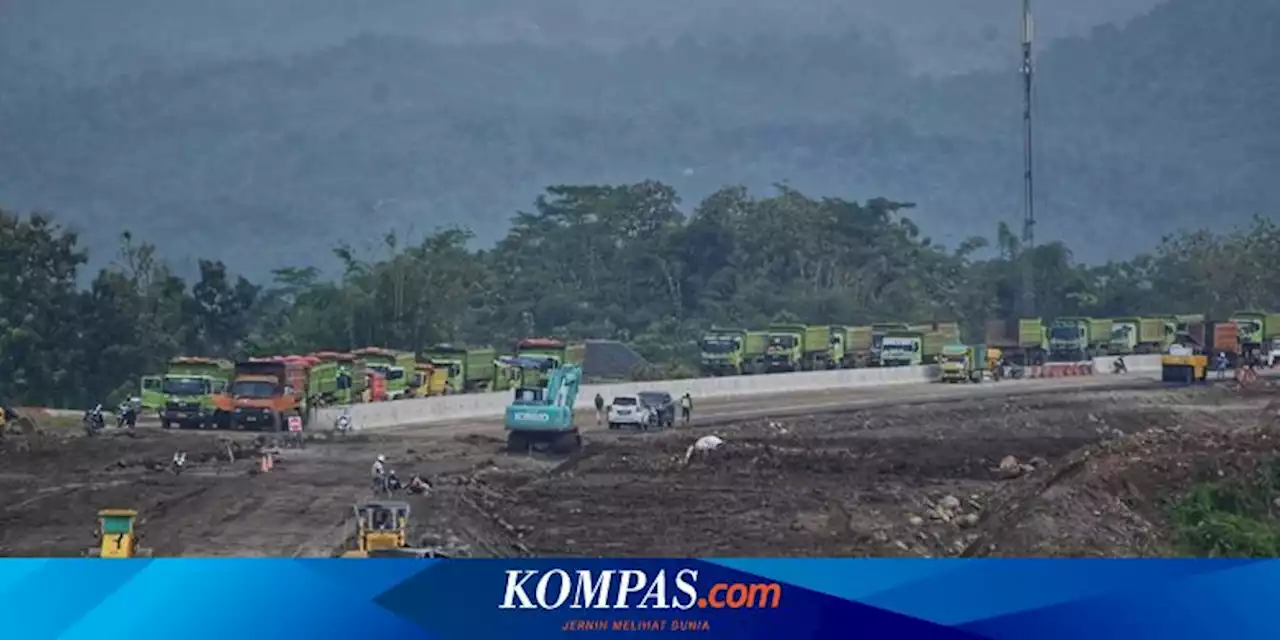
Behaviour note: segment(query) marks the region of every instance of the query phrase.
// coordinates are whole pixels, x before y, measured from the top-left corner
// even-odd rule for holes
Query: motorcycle
[[[1118,358],[1113,362],[1112,373],[1115,374],[1120,374],[1127,373],[1127,366],[1123,358]]]
[[[102,414],[101,405],[99,405],[93,409],[87,410],[82,418],[82,425],[87,436],[93,437],[105,427],[105,421]]]
[[[136,426],[138,411],[138,407],[136,402],[130,400],[119,407],[117,412],[116,421],[116,427],[119,429],[126,429],[133,430]]]

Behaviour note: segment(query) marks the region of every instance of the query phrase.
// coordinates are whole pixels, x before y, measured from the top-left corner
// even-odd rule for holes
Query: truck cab
[[[885,333],[880,346],[880,366],[885,367],[912,366],[922,364],[922,350],[923,336],[919,332],[911,331],[891,331]]]
[[[1049,328],[1049,353],[1051,361],[1060,362],[1078,362],[1090,360],[1092,355],[1089,350],[1091,322],[1089,318],[1077,317],[1062,317],[1054,320]]]
[[[961,344],[944,345],[939,358],[939,365],[942,382],[958,382],[968,379],[969,372],[973,369],[968,347]]]
[[[832,325],[830,328],[830,357],[829,368],[835,369],[845,367],[851,359],[852,353],[848,338],[848,328],[844,326]]]
[[[1167,317],[1125,317],[1113,319],[1106,353],[1117,355],[1160,353],[1166,350],[1178,334],[1178,320],[1171,316]]]
[[[785,371],[797,371],[801,369],[802,353],[802,335],[795,332],[770,329],[767,335],[764,361],[766,370],[770,372]]]
[[[391,401],[405,397],[409,394],[409,384],[413,368],[416,364],[412,354],[378,347],[366,347],[352,352],[354,356],[361,360],[366,368],[376,371],[382,375],[385,380],[387,398]]]
[[[416,397],[426,397],[443,395],[447,382],[448,368],[425,362],[420,362],[415,365],[415,373],[410,382],[411,396]]]
[[[348,405],[357,403],[361,401],[369,381],[364,373],[364,365],[357,363],[356,357],[349,353],[323,351],[311,354],[312,358],[325,363],[332,363],[337,366],[333,372],[334,382],[332,396],[332,402],[341,405]]]
[[[230,394],[232,406],[232,423],[236,426],[250,427],[272,431],[281,431],[289,418],[295,415],[307,420],[307,401],[305,396],[307,369],[304,363],[283,358],[254,359],[236,364],[234,377],[230,387]]]
[[[160,392],[163,402],[158,412],[163,428],[170,429],[174,424],[183,427],[225,427],[230,419],[220,398],[226,394],[233,367],[232,363],[224,360],[198,357],[178,357],[169,361],[165,374],[160,379]]]
[[[950,344],[942,347],[939,357],[939,364],[942,381],[954,383],[967,381],[977,383],[982,382],[983,375],[988,365],[989,353],[985,345],[969,346],[961,344]]]
[[[1273,339],[1280,338],[1280,314],[1272,314],[1249,311],[1239,311],[1233,314],[1230,321],[1236,325],[1241,353],[1246,359],[1256,359],[1260,361],[1266,361],[1270,356],[1270,344]]]
[[[165,396],[162,390],[162,376],[155,375],[141,376],[139,387],[139,396],[141,400],[141,410],[146,413],[155,412],[158,414],[163,408],[165,403]]]
[[[890,332],[895,332],[910,331],[910,326],[904,323],[876,323],[871,326],[871,340],[869,348],[871,363],[879,367],[882,361],[881,354],[884,339]]]
[[[745,338],[745,331],[714,328],[703,336],[700,342],[701,352],[701,364],[703,372],[710,376],[729,375],[741,375],[744,371],[743,361]]]
[[[1118,318],[1113,321],[1109,343],[1109,354],[1126,355],[1136,353],[1139,340],[1140,318]]]
[[[550,367],[539,371],[529,371],[526,377],[536,379],[537,386],[546,386],[549,381],[549,372],[561,366],[569,365],[582,366],[584,362],[586,348],[584,344],[572,344],[555,338],[533,337],[520,340],[515,344],[515,353],[516,357],[551,361]]]

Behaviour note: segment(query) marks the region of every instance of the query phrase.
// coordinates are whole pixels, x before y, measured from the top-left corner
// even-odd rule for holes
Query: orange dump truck
[[[248,361],[236,363],[230,388],[230,408],[233,428],[249,428],[258,430],[281,431],[287,427],[288,419],[295,416],[302,418],[305,423],[308,417],[308,402],[306,397],[309,371],[314,362],[304,357],[274,357],[270,358],[253,358]]]

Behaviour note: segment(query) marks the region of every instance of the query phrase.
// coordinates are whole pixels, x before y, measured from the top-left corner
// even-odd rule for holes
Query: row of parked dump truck
[[[564,364],[583,364],[586,345],[545,338],[529,338],[516,343],[513,355],[499,355],[494,348],[463,348],[440,344],[418,354],[374,347],[347,352],[323,351],[305,355],[257,357],[238,362],[220,359],[187,356],[171,359],[163,373],[143,377],[140,382],[140,399],[145,413],[155,412],[164,427],[255,428],[281,431],[295,415],[306,424],[314,408],[461,393],[493,391],[545,386],[551,370]]]
[[[1035,365],[1047,362],[1083,362],[1101,356],[1161,353],[1184,338],[1208,350],[1226,353],[1229,360],[1270,351],[1272,343],[1280,340],[1280,314],[1244,310],[1223,321],[1207,321],[1203,314],[1107,318],[1073,316],[1053,319],[1031,318],[986,323],[983,346],[996,349],[1012,364]],[[946,347],[960,344],[963,332],[957,322],[933,322],[925,323],[880,323],[864,326],[777,324],[758,330],[713,327],[701,340],[701,367],[706,375],[736,375],[845,368],[909,366],[941,362]]]

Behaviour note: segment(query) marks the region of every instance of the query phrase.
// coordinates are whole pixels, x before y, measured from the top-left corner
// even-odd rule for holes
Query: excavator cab
[[[100,540],[99,546],[90,550],[88,554],[92,557],[109,558],[127,558],[152,555],[150,550],[138,546],[139,536],[134,528],[138,514],[136,510],[128,509],[104,509],[98,512],[99,527],[96,533]]]
[[[400,501],[365,501],[354,506],[356,525],[355,549],[349,550],[341,555],[345,558],[409,557],[416,558],[445,557],[434,549],[415,549],[407,546],[408,519],[410,511],[410,504]]]

